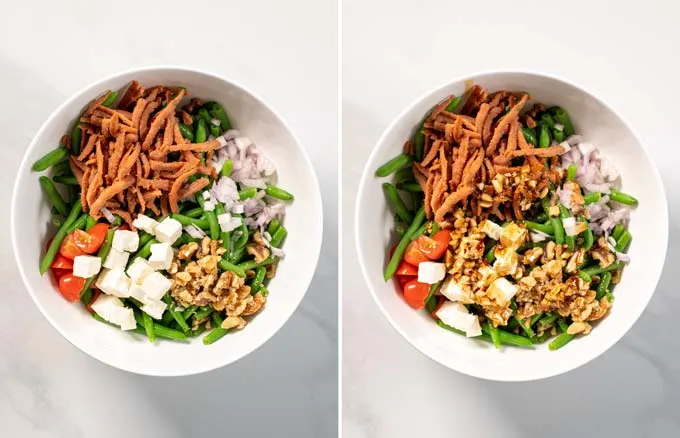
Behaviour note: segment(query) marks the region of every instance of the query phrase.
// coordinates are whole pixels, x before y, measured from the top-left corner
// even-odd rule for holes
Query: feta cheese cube
[[[422,283],[433,284],[443,279],[444,279],[446,273],[445,264],[435,262],[427,261],[425,262],[421,262],[418,266],[418,281]]]
[[[98,256],[84,255],[79,255],[74,258],[73,263],[73,275],[77,277],[86,278],[91,277],[95,275],[100,272],[101,266],[101,260]]]
[[[461,331],[465,332],[467,337],[479,336],[481,333],[481,328],[477,316],[470,313],[468,311],[461,303],[446,301],[442,305],[436,312],[437,317],[445,324]]]
[[[122,330],[131,330],[136,328],[136,323],[132,309],[124,307],[120,299],[109,295],[101,294],[91,306],[94,312],[107,321],[120,326]]]
[[[167,218],[160,222],[157,226],[155,230],[155,235],[157,239],[161,242],[172,244],[181,236],[182,232],[182,226],[180,222],[171,218]]]
[[[160,300],[163,296],[172,286],[172,281],[160,273],[158,272],[153,272],[146,277],[141,286],[144,290],[145,295],[151,300]]]
[[[486,234],[491,238],[495,240],[499,240],[500,238],[501,232],[503,229],[501,226],[489,220],[484,220],[480,226],[480,230]]]
[[[150,248],[151,250],[151,254],[148,260],[148,264],[152,269],[157,270],[161,269],[165,270],[169,269],[173,259],[174,254],[173,250],[169,243],[160,243],[156,244],[152,244]]]
[[[130,253],[124,251],[120,251],[112,247],[103,265],[106,268],[110,269],[114,269],[125,270],[130,254]]]
[[[133,226],[146,232],[150,234],[154,234],[155,229],[158,224],[158,222],[150,217],[143,214],[139,214],[135,220],[132,223]]]
[[[137,258],[133,262],[127,270],[127,275],[130,277],[131,281],[137,284],[141,284],[144,279],[150,274],[154,271],[145,259]]]
[[[106,294],[122,298],[125,298],[129,296],[129,291],[130,281],[123,270],[115,269],[110,270],[106,269],[99,276],[96,282],[97,287],[102,290]]]
[[[487,291],[487,296],[492,299],[493,299],[500,305],[505,305],[514,297],[518,290],[518,287],[503,277],[501,277],[492,282]]]
[[[527,235],[527,230],[513,222],[512,222],[501,230],[500,237],[501,244],[505,247],[516,249],[520,247],[526,241]]]
[[[513,248],[509,247],[504,248],[496,248],[494,252],[496,258],[493,267],[497,275],[502,276],[509,275],[513,275],[516,271],[519,261],[519,257]]]
[[[112,244],[112,248],[113,248],[119,251],[123,251],[132,252],[137,251],[139,244],[139,235],[135,232],[127,230],[115,230]]]
[[[439,291],[440,293],[451,301],[460,302],[464,304],[472,304],[474,301],[472,297],[472,290],[464,290],[459,284],[454,281],[453,277],[448,277],[444,282],[441,287]]]
[[[145,290],[138,284],[133,283],[129,289],[129,296],[135,299],[143,304],[149,304],[155,301],[150,299],[146,296]]]
[[[153,319],[157,319],[157,320],[161,319],[167,307],[166,303],[162,301],[153,301],[141,307],[141,310],[150,315]]]

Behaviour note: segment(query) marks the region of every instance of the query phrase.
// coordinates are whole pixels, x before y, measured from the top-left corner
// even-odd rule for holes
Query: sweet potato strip
[[[176,107],[184,96],[185,94],[185,90],[181,89],[175,98],[166,105],[154,118],[149,129],[144,138],[143,147],[147,150],[154,141],[157,133],[166,122],[169,117],[174,117],[174,112]]]
[[[221,146],[217,140],[213,140],[202,143],[177,144],[168,146],[165,150],[169,152],[178,151],[186,151],[201,152],[205,152],[219,148]]]
[[[120,193],[132,185],[135,181],[134,177],[129,176],[125,178],[115,182],[110,186],[102,190],[98,197],[92,204],[90,210],[90,214],[94,217],[98,216],[102,207],[104,206],[107,201]]]
[[[474,190],[474,187],[468,186],[462,186],[454,192],[448,195],[444,201],[435,214],[435,221],[439,222],[443,221],[446,213],[452,212],[453,207],[459,202],[471,195]]]

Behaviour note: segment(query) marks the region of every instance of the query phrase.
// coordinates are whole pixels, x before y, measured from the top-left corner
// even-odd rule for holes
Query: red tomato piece
[[[66,236],[62,242],[61,247],[60,245],[59,253],[66,258],[73,260],[77,256],[86,254],[76,245],[73,232]]]
[[[72,270],[73,268],[73,260],[67,258],[60,254],[57,254],[51,266],[51,268],[55,269]]]
[[[415,309],[420,309],[424,308],[425,300],[429,293],[430,286],[427,284],[418,282],[417,280],[411,280],[404,285],[404,298],[411,307]]]
[[[427,256],[422,252],[418,243],[418,239],[414,240],[407,247],[404,256],[404,260],[408,263],[414,266],[418,266],[421,262],[429,260]]]
[[[421,252],[430,260],[438,260],[442,258],[446,252],[446,250],[451,239],[450,232],[446,230],[443,230],[436,233],[431,237],[421,235],[416,241]]]
[[[59,280],[59,288],[60,292],[65,299],[70,302],[74,302],[78,301],[80,297],[80,293],[83,288],[85,283],[85,278],[77,277],[69,273],[62,276]]]
[[[396,271],[395,275],[400,276],[417,276],[418,274],[418,269],[417,267],[410,264],[405,261],[402,261],[399,265]]]

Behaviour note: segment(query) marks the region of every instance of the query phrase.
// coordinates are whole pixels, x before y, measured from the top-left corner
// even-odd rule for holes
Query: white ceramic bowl
[[[651,159],[631,129],[611,108],[585,90],[561,80],[538,74],[514,72],[493,72],[456,80],[426,94],[403,111],[384,132],[369,159],[361,181],[356,207],[355,225],[357,250],[365,279],[377,304],[395,329],[409,342],[424,354],[447,367],[472,376],[498,381],[525,381],[553,376],[573,369],[595,358],[616,343],[632,326],[646,307],[656,287],[665,258],[668,234],[667,204],[661,179]],[[559,105],[567,109],[577,129],[617,166],[623,177],[623,189],[639,198],[640,204],[629,224],[634,239],[629,252],[632,259],[614,293],[616,298],[611,312],[587,335],[554,352],[549,351],[546,344],[532,350],[508,347],[498,350],[482,342],[470,340],[439,328],[424,311],[415,311],[403,301],[391,282],[385,283],[382,278],[387,249],[393,241],[389,232],[394,220],[386,204],[379,180],[373,176],[377,167],[400,152],[403,144],[428,110],[450,94],[462,95],[467,78],[491,90],[507,89],[528,91],[534,100],[549,105]]]
[[[293,313],[305,295],[316,268],[322,239],[322,206],[318,182],[311,163],[295,134],[274,110],[261,99],[240,85],[212,74],[184,68],[161,67],[134,70],[114,75],[89,86],[76,94],[57,109],[42,126],[27,150],[18,172],[14,188],[11,216],[11,232],[16,259],[24,282],[33,299],[46,318],[67,340],[87,354],[114,367],[141,374],[164,376],[187,375],[211,370],[231,363],[255,350],[277,332]],[[284,246],[286,255],[269,287],[270,293],[266,307],[241,331],[231,333],[215,344],[204,347],[201,336],[194,338],[190,344],[162,341],[152,344],[138,335],[131,335],[93,320],[82,305],[67,303],[55,289],[47,275],[40,277],[38,265],[47,236],[54,231],[48,226],[50,210],[38,182],[38,174],[30,170],[32,162],[55,147],[72,122],[90,101],[107,89],[120,89],[134,79],[147,86],[158,84],[184,86],[192,96],[218,101],[226,108],[235,127],[254,140],[255,144],[272,160],[278,171],[279,184],[295,195],[295,200],[287,209],[285,223],[289,233]]]

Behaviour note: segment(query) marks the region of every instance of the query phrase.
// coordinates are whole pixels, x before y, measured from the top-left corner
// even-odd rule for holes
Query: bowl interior
[[[184,375],[210,370],[230,363],[249,353],[269,339],[288,319],[302,299],[312,278],[320,250],[322,231],[322,214],[319,188],[311,163],[292,132],[270,107],[245,89],[225,80],[206,73],[174,68],[155,68],[129,72],[106,79],[85,89],[59,108],[41,128],[27,151],[17,176],[12,209],[12,233],[16,257],[27,288],[44,315],[63,336],[86,353],[110,365],[133,372],[154,375]],[[107,89],[120,89],[134,79],[147,86],[158,84],[185,86],[191,96],[218,101],[226,108],[235,127],[244,135],[251,137],[257,146],[270,158],[277,168],[279,184],[295,194],[296,200],[287,209],[285,224],[289,232],[284,248],[286,256],[280,263],[276,277],[270,284],[270,294],[265,308],[241,331],[230,334],[215,344],[204,346],[199,336],[187,344],[163,341],[154,345],[137,335],[126,333],[93,320],[83,306],[67,303],[53,287],[48,277],[39,275],[38,264],[47,234],[52,232],[48,225],[50,212],[37,180],[38,175],[30,170],[31,163],[56,146],[60,138],[89,101]]]
[[[663,186],[654,164],[634,134],[615,112],[589,93],[560,80],[536,74],[520,73],[490,73],[468,78],[491,90],[507,89],[528,91],[534,100],[549,105],[559,105],[567,109],[579,134],[583,135],[614,163],[622,174],[623,190],[637,197],[641,204],[632,216],[630,225],[633,241],[629,251],[632,261],[624,271],[622,280],[613,293],[616,298],[611,312],[587,335],[554,352],[549,351],[546,344],[531,350],[507,347],[497,350],[483,342],[473,341],[439,328],[425,312],[412,310],[395,291],[394,286],[383,281],[382,273],[388,246],[396,240],[390,230],[393,223],[392,215],[385,202],[380,183],[373,175],[377,167],[398,153],[415,126],[429,109],[450,94],[460,95],[465,89],[464,80],[457,81],[433,91],[419,100],[401,114],[384,133],[370,158],[362,178],[356,209],[356,239],[360,262],[368,285],[378,305],[397,331],[422,352],[449,368],[474,376],[495,380],[520,381],[552,376],[580,366],[604,352],[626,333],[644,310],[656,286],[665,258],[668,228],[668,214]]]

